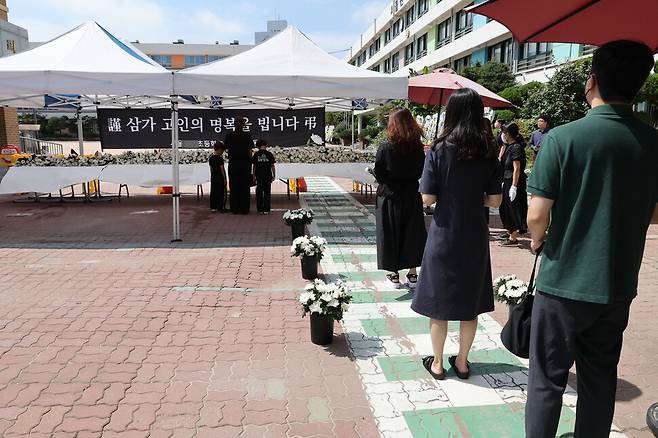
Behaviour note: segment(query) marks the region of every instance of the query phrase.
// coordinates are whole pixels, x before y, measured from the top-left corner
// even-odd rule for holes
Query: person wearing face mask
[[[524,234],[527,230],[526,220],[527,210],[526,178],[525,169],[526,165],[525,142],[516,123],[511,123],[503,127],[503,140],[505,144],[501,152],[501,164],[503,168],[503,201],[499,211],[502,223],[508,234],[500,244],[504,246],[517,246],[519,234]]]
[[[543,248],[532,312],[529,355],[529,375],[526,410],[526,438],[555,438],[562,407],[562,399],[570,371],[575,362],[577,377],[577,403],[574,437],[579,438],[608,438],[614,413],[618,365],[631,304],[638,291],[638,280],[649,224],[658,222],[658,131],[634,116],[632,103],[654,65],[652,50],[644,44],[632,41],[620,40],[603,44],[593,55],[591,72],[585,84],[585,96],[591,109],[585,117],[553,129],[544,139],[528,185],[532,197],[527,218],[533,251]]]

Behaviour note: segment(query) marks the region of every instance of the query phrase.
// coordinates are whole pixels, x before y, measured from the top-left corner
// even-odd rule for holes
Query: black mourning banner
[[[247,110],[213,109],[181,109],[178,114],[179,138],[182,148],[211,148],[219,140],[223,141],[227,133],[235,131],[235,122],[240,116],[248,120],[247,127],[254,139],[266,139],[270,146],[290,147],[306,145],[313,134],[318,135],[324,143],[325,133],[325,116],[324,107],[311,109],[289,110],[252,109]],[[97,109],[102,149],[138,149],[171,148],[171,111],[167,109]]]

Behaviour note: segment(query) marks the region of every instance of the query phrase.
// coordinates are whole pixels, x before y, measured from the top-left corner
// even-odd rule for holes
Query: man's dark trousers
[[[264,179],[257,179],[256,192],[257,212],[270,212],[271,208],[271,187],[272,181],[271,177]]]
[[[623,334],[628,322],[630,302],[607,304],[599,304],[570,300],[539,292],[535,297],[532,316],[531,330],[528,399],[526,406],[526,438],[555,438],[562,406],[562,396],[566,387],[570,368],[576,363],[578,401],[577,401],[575,434],[576,438],[608,438],[613,417],[617,379],[617,366],[621,351]]]

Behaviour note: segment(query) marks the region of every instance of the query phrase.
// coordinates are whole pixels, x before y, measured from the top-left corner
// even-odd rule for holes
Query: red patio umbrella
[[[484,106],[495,108],[513,107],[513,104],[479,84],[471,80],[457,74],[453,71],[449,69],[438,69],[432,73],[409,78],[408,95],[408,99],[413,102],[422,104],[439,105],[439,117],[441,112],[441,106],[446,105],[450,97],[455,90],[466,88],[470,88],[474,90],[481,96]],[[437,130],[435,137],[438,132],[438,124],[439,118],[437,115]]]
[[[476,6],[468,8],[469,12],[487,16],[505,25],[519,42],[557,42],[591,44],[599,46],[613,40],[626,39],[644,42],[655,52],[658,48],[658,33],[654,25],[658,19],[658,0],[552,0],[541,5],[534,1],[522,0],[488,0]]]

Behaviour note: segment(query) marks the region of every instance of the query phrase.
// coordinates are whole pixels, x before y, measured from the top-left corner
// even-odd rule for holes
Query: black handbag
[[[543,247],[537,251],[532,272],[528,286],[528,293],[520,303],[511,306],[508,320],[502,329],[500,337],[503,344],[510,352],[519,357],[529,359],[530,334],[531,326],[532,309],[534,300],[535,276],[537,263]]]

